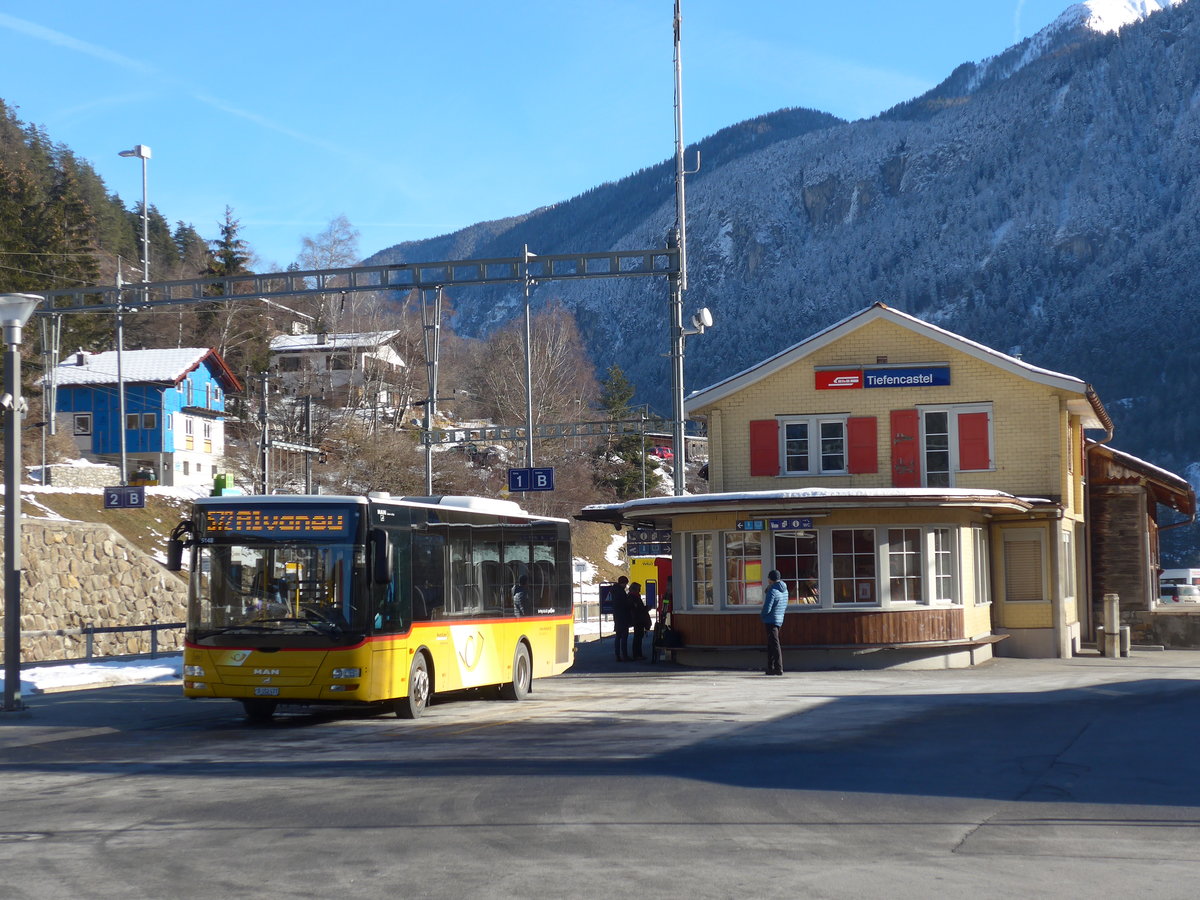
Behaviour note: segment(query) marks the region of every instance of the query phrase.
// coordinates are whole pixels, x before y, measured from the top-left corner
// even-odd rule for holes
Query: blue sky
[[[434,0],[345,0],[340,4],[310,0],[211,0],[203,4],[48,0],[6,4],[0,12],[0,54],[6,74],[0,97],[90,163],[129,206],[141,200],[141,162],[117,155],[137,143],[150,146],[149,198],[170,221],[189,221],[206,238],[214,238],[226,204],[232,207],[263,272],[287,266],[300,252],[302,236],[320,234],[334,216],[345,215],[360,232],[363,256],[402,241],[428,237],[559,201],[673,155],[672,0]],[[862,0],[849,4],[797,0],[683,0],[684,134],[690,142],[747,118],[789,106],[811,107],[851,119],[870,116],[933,86],[961,62],[985,59],[1045,26],[1070,4],[1069,0]]]

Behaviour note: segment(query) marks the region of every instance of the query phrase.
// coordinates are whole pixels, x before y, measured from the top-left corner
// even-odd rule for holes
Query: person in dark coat
[[[769,585],[765,590],[763,606],[761,616],[766,631],[767,655],[766,675],[783,675],[781,645],[779,632],[784,620],[788,603],[788,591],[780,573],[776,570],[771,570],[768,574]]]
[[[634,582],[629,585],[628,596],[629,611],[633,633],[632,654],[632,659],[637,660],[645,658],[643,649],[644,637],[650,623],[649,611],[642,596],[640,583]]]
[[[630,657],[628,647],[628,637],[632,623],[628,598],[627,587],[629,580],[626,576],[621,576],[611,590],[610,597],[612,608],[614,631],[614,646],[616,661],[628,661]]]

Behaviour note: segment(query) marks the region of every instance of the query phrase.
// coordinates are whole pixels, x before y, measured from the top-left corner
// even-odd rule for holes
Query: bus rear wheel
[[[529,651],[524,643],[518,643],[514,655],[512,674],[514,680],[500,686],[500,694],[503,699],[514,701],[525,700],[531,691],[532,665]]]
[[[247,699],[241,701],[243,707],[246,720],[253,723],[264,723],[272,720],[278,703],[273,700]]]
[[[426,660],[423,654],[417,654],[414,658],[410,668],[408,684],[408,695],[395,701],[396,706],[395,710],[397,718],[416,719],[426,710],[430,699],[431,685]]]

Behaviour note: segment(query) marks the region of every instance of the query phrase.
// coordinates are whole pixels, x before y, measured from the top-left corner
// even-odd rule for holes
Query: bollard
[[[1101,649],[1104,656],[1110,658],[1119,658],[1121,654],[1120,612],[1119,595],[1115,593],[1106,593],[1103,598],[1104,612],[1104,636],[1103,645]]]

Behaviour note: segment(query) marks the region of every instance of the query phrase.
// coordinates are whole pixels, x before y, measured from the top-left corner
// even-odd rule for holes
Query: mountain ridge
[[[732,126],[724,155],[704,152],[702,170],[688,180],[689,287],[684,317],[700,305],[712,308],[717,324],[686,344],[688,388],[708,385],[878,300],[998,349],[1094,383],[1119,422],[1115,445],[1167,468],[1192,473],[1197,455],[1185,436],[1198,425],[1185,401],[1200,388],[1200,365],[1191,361],[1200,338],[1200,318],[1191,299],[1200,288],[1200,212],[1194,176],[1200,165],[1200,14],[1195,3],[1180,3],[1112,33],[1076,28],[1018,67],[989,63],[993,76],[973,83],[962,65],[933,91],[874,118],[850,123],[811,111],[789,122],[785,110]],[[666,163],[525,216],[461,230],[453,246],[444,238],[399,245],[371,258],[391,262],[459,258],[430,251],[470,246],[489,255],[519,255],[522,243],[541,253],[661,246],[675,216],[670,166]],[[535,305],[559,298],[575,312],[599,370],[617,361],[639,388],[639,399],[669,410],[667,287],[656,280],[603,279],[581,284],[547,284],[535,289]],[[498,288],[463,291],[455,298],[459,328],[482,334],[520,311],[521,291]],[[1185,345],[1164,372],[1164,334]]]

